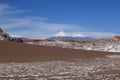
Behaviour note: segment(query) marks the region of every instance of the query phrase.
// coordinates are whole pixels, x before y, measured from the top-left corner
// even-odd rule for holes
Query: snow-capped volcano
[[[52,37],[47,39],[52,40],[60,40],[58,39],[67,40],[89,40],[94,39],[89,37],[88,37],[82,34],[78,34],[74,33],[73,34],[62,32],[64,31],[61,31],[59,32]]]
[[[66,36],[69,37],[67,36],[72,37],[87,37],[85,35],[81,34],[74,34],[76,33],[72,34],[68,34],[62,31],[58,32],[55,36],[62,37]]]
[[[62,31],[61,31],[56,34],[54,35],[57,36],[68,36],[68,34]]]

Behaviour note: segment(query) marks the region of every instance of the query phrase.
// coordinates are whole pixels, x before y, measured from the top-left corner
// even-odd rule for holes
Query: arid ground
[[[120,80],[120,53],[101,52],[99,51],[91,51],[79,50],[62,48],[52,47],[41,46],[33,45],[22,43],[8,42],[4,41],[0,41],[0,80],[10,80],[8,79],[17,80]]]

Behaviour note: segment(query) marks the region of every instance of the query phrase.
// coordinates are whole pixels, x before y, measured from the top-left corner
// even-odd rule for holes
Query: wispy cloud
[[[110,37],[115,35],[117,34],[106,32],[82,32],[84,31],[88,31],[90,30],[86,29],[83,27],[79,25],[73,24],[65,24],[53,23],[49,23],[49,19],[48,18],[44,18],[36,16],[24,16],[20,17],[21,13],[25,13],[29,11],[25,10],[21,10],[16,7],[11,6],[6,4],[0,4],[0,16],[1,18],[0,23],[0,27],[1,27],[7,31],[8,33],[14,36],[18,36],[30,38],[47,38],[57,33],[57,32],[62,31],[70,32],[83,34],[87,36],[98,38],[105,37]],[[14,17],[14,14],[18,14],[18,17]],[[12,15],[12,17],[11,17],[7,18],[9,17],[6,17],[10,15]]]
[[[119,35],[117,33],[107,32],[80,32],[80,33],[85,35],[88,36],[98,39],[96,38],[111,38],[115,36],[115,35]]]
[[[21,13],[30,12],[27,10],[20,10],[16,7],[10,6],[9,5],[0,3],[0,16],[7,15],[16,14]]]
[[[60,24],[48,23],[46,20],[46,19],[38,17],[28,17],[30,18],[26,17],[28,18],[19,18],[7,19],[6,21],[4,20],[0,21],[0,26],[6,30],[11,34],[13,35],[14,34],[18,35],[16,34],[22,35],[26,37],[37,38],[44,38],[48,37],[49,34],[49,37],[51,33],[51,36],[57,32],[62,30],[65,31],[76,31],[81,29],[81,27],[73,24]],[[5,22],[3,23],[2,24],[1,22]]]
[[[47,22],[40,19],[40,20],[37,19],[36,21],[36,19],[32,17],[31,19],[30,16],[28,20],[28,18],[20,19],[13,19],[10,21],[14,21],[10,23],[6,23],[2,25],[4,29],[5,28],[11,35],[17,35],[29,38],[47,38],[54,35],[55,34],[60,31],[65,31],[72,34],[73,33],[82,34],[89,37],[98,38],[108,38],[112,37],[116,35],[117,35],[119,34],[108,32],[82,32],[84,31],[80,29],[83,27],[77,25],[71,24],[61,24],[47,23]]]

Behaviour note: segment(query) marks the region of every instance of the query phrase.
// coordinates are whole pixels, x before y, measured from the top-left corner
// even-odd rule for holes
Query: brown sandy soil
[[[0,80],[43,80],[120,80],[120,53],[112,53],[96,51],[89,51],[81,50],[69,49],[53,47],[41,46],[33,45],[22,43],[8,42],[4,41],[0,41]]]
[[[106,57],[104,56],[108,54],[110,55],[115,54],[113,55],[117,54],[117,55],[120,53],[110,53],[106,52],[92,51],[79,50],[69,49],[60,48],[52,47],[39,46],[26,44],[22,43],[8,42],[4,41],[0,41],[0,62],[27,62],[42,61],[57,60],[68,60],[83,59],[88,59],[99,58]]]

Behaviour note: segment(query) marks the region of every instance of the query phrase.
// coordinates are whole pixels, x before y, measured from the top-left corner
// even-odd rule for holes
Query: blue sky
[[[60,31],[64,31],[68,33],[78,33],[93,37],[111,37],[115,35],[120,34],[120,0],[0,0],[0,25],[5,31],[14,36],[19,36],[31,38],[46,38],[51,36]]]

